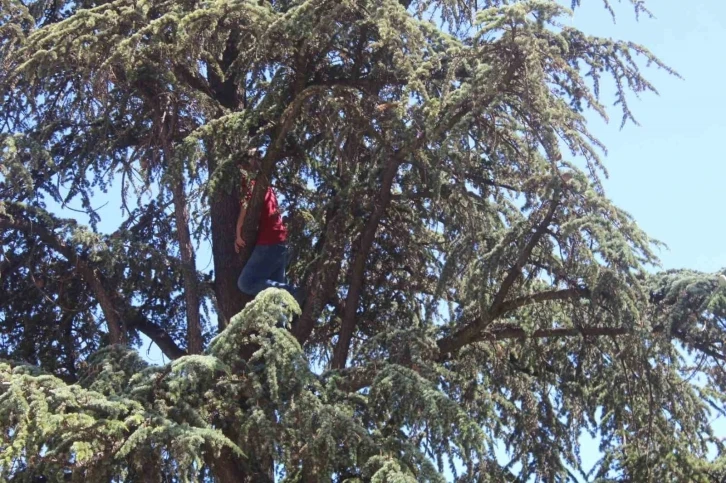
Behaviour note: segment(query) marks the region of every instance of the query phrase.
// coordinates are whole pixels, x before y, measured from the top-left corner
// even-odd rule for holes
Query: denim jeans
[[[294,296],[296,295],[295,289],[290,285],[286,283],[286,278],[285,271],[288,259],[288,252],[285,244],[277,244],[273,245],[256,245],[250,257],[240,275],[237,282],[238,289],[248,295],[255,296],[262,291],[268,288],[273,287],[284,289]]]

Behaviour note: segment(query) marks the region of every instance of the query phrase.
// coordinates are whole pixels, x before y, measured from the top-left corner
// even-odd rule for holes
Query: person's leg
[[[272,281],[283,284],[286,284],[286,269],[288,258],[288,253],[287,249],[285,245],[274,245],[274,249],[276,250],[275,255],[279,263],[276,263],[276,266],[269,278]]]
[[[288,291],[296,300],[301,308],[303,307],[306,296],[306,292],[300,287],[295,287],[287,283],[286,276],[286,268],[289,261],[289,251],[285,247],[283,258],[283,264],[273,275],[272,279],[279,282],[281,282],[285,285],[278,286]]]
[[[269,286],[267,282],[271,275],[277,268],[277,262],[273,254],[270,253],[270,246],[264,245],[257,245],[250,256],[239,277],[237,283],[239,290],[248,295],[255,296],[260,292]]]
[[[276,287],[286,290],[295,297],[296,291],[286,280],[286,268],[288,260],[288,251],[285,244],[278,244],[276,245],[270,245],[271,257],[274,257],[275,261],[274,269],[269,278],[268,285],[270,287]]]
[[[286,290],[294,296],[295,292],[294,288],[286,283],[285,271],[287,258],[287,250],[285,244],[278,244],[276,245],[258,245],[254,249],[238,280],[238,288],[244,293],[255,296],[263,290],[270,287],[274,287]]]
[[[268,281],[268,286],[283,289],[295,297],[296,295],[295,289],[286,282],[286,269],[288,258],[288,252],[285,244],[271,246],[271,251],[273,251],[276,261],[276,266]],[[278,323],[276,327],[290,329],[287,318],[283,318]]]

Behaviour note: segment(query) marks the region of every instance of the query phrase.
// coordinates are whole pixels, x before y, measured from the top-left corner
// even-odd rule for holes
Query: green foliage
[[[573,472],[590,481],[716,481],[724,476],[724,445],[711,433],[711,411],[722,412],[726,396],[725,361],[726,273],[706,274],[684,270],[655,273],[657,245],[603,193],[602,145],[586,127],[586,110],[608,117],[601,94],[612,92],[622,123],[635,122],[628,96],[655,91],[638,67],[644,63],[675,73],[641,45],[590,36],[562,22],[571,12],[555,1],[385,0],[39,1],[0,0],[0,350],[7,360],[0,367],[0,478],[18,481],[46,478],[97,481],[269,481],[272,462],[285,482],[440,482],[447,467],[459,481],[573,481]],[[288,276],[309,293],[302,308],[284,291],[266,290],[243,310],[235,279],[243,262],[232,250],[241,174],[272,184],[284,200],[294,258]],[[600,436],[603,458],[591,471],[580,463],[580,433]],[[148,366],[135,351],[143,333],[173,361],[161,366]],[[195,248],[211,248],[212,270],[195,268]],[[82,212],[90,226],[59,216],[62,207]],[[97,208],[107,193],[116,206],[111,220]],[[503,444],[513,461],[498,461],[494,450]],[[636,13],[648,13],[640,0],[631,0]],[[197,329],[206,351],[192,340]]]
[[[372,384],[370,396],[353,396],[337,390],[335,382],[324,383],[309,369],[300,346],[286,329],[277,327],[280,321],[289,322],[298,306],[287,292],[269,288],[231,322],[230,326],[213,340],[207,355],[185,356],[163,367],[146,365],[133,350],[113,345],[93,355],[87,372],[78,384],[68,385],[29,366],[4,363],[0,366],[3,388],[0,405],[3,434],[10,437],[10,444],[3,444],[1,473],[29,482],[33,476],[71,474],[73,481],[119,478],[134,481],[128,467],[160,472],[180,481],[194,480],[204,462],[204,455],[228,446],[241,455],[240,445],[251,439],[258,445],[280,450],[280,463],[293,472],[302,461],[317,478],[326,479],[341,468],[341,461],[361,466],[373,481],[412,481],[441,481],[441,477],[417,445],[397,439],[386,425],[377,428],[363,407],[385,414],[393,407],[390,417],[402,418],[406,424],[430,426],[429,440],[443,445],[446,440],[459,440],[464,427],[476,434],[477,430],[466,416],[425,380],[403,371]],[[240,428],[240,441],[230,441],[214,426],[223,411],[227,422]],[[415,403],[399,396],[388,398],[381,394],[402,383]],[[239,345],[255,343],[260,347],[248,361],[241,358]],[[453,411],[462,427],[442,425],[447,411]]]

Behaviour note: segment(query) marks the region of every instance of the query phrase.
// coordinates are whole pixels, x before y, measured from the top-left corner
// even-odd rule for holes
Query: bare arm
[[[235,239],[235,249],[237,253],[246,245],[242,236],[242,229],[244,221],[246,214],[246,203],[242,203],[240,206],[240,212],[238,217],[236,226]]]

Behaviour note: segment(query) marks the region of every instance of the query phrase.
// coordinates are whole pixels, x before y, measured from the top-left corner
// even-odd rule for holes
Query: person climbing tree
[[[291,285],[286,282],[286,268],[288,260],[287,239],[287,230],[283,222],[276,196],[270,185],[266,191],[260,216],[255,246],[237,281],[238,289],[249,296],[255,296],[266,288],[274,287],[284,289],[297,298],[297,290]],[[247,209],[254,185],[254,180],[249,180],[244,173],[241,178],[243,198],[240,204],[240,210],[236,226],[235,252],[239,253],[246,243],[242,235],[242,231]]]

